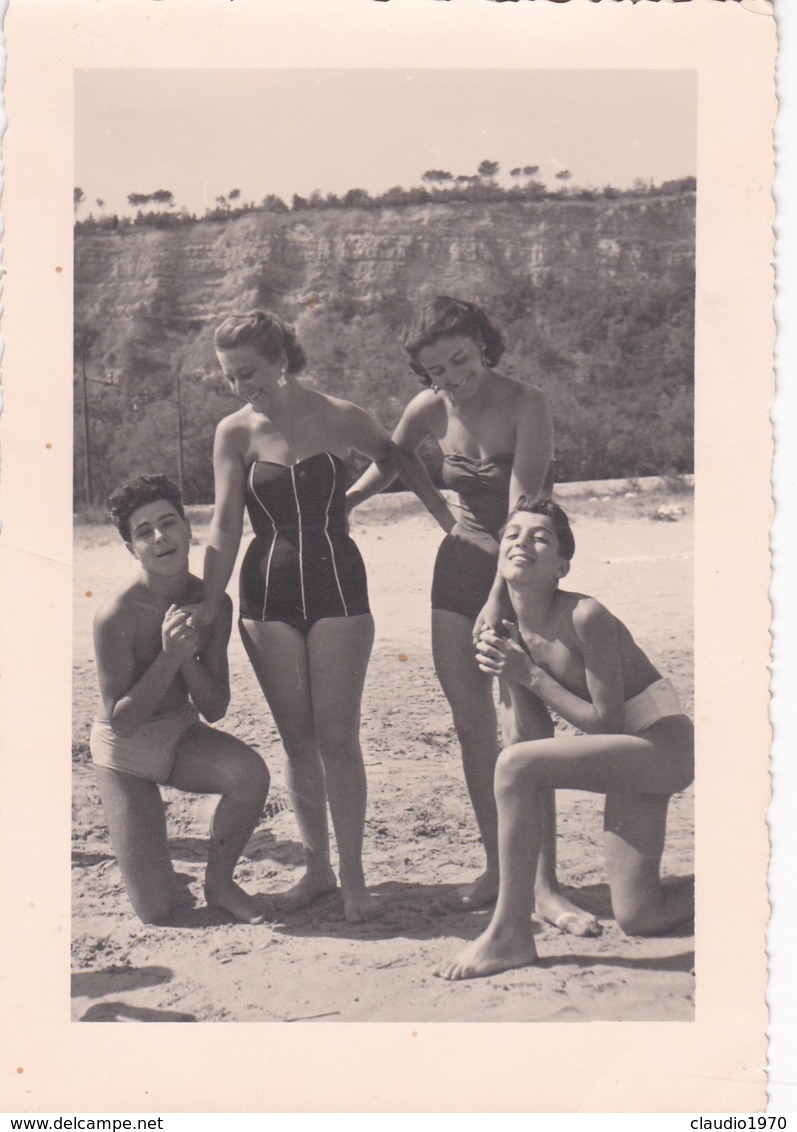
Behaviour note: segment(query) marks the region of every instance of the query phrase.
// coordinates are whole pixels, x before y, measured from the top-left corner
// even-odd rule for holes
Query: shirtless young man
[[[169,853],[164,809],[158,786],[163,783],[190,792],[222,795],[211,821],[205,895],[208,904],[224,909],[240,922],[259,923],[264,919],[253,901],[233,880],[233,870],[263,811],[270,779],[263,760],[239,739],[206,725],[225,716],[230,696],[227,655],[233,603],[226,596],[211,624],[191,628],[180,605],[201,601],[203,584],[187,568],[191,536],[178,488],[163,475],[147,475],[125,482],[109,499],[111,515],[130,553],[139,562],[139,573],[101,606],[94,622],[95,653],[104,716],[93,724],[90,747],[111,840],[133,908],[144,923],[166,919],[178,903],[177,883]]]
[[[507,639],[485,632],[477,648],[482,670],[502,674],[521,689],[530,689],[543,703],[585,734],[516,743],[503,751],[496,766],[495,787],[499,821],[500,887],[494,916],[485,932],[436,973],[451,980],[482,976],[536,962],[531,920],[534,875],[541,845],[540,794],[550,789],[576,789],[606,794],[604,817],[606,864],[614,914],[623,931],[633,935],[657,934],[693,916],[694,907],[693,877],[662,885],[660,870],[669,797],[685,789],[693,779],[693,728],[673,690],[634,641],[627,627],[591,596],[558,590],[575,548],[567,516],[557,504],[519,499],[502,534],[498,564],[518,620],[518,629],[506,621]]]

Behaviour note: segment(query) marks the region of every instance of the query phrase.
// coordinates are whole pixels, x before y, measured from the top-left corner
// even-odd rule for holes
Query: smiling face
[[[280,382],[284,380],[285,368],[285,359],[270,361],[250,346],[240,346],[217,351],[217,357],[223,373],[234,394],[257,409],[258,403],[265,404],[274,394]]]
[[[131,553],[139,562],[146,573],[157,577],[173,577],[187,570],[191,535],[189,524],[168,501],[162,499],[140,505],[130,516],[130,540],[126,544]]]
[[[445,336],[418,350],[416,360],[436,387],[456,400],[468,400],[475,394],[490,371],[484,364],[482,349],[474,339],[467,335]]]
[[[557,536],[552,519],[546,515],[525,511],[518,511],[513,514],[502,535],[499,553],[499,570],[506,581],[517,583],[532,579],[537,583],[549,583],[554,585],[568,573],[570,563],[561,555]]]

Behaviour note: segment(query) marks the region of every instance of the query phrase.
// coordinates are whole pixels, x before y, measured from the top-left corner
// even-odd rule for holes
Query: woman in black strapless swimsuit
[[[422,383],[428,387],[409,403],[393,435],[398,473],[413,488],[446,532],[436,559],[432,589],[432,642],[436,672],[450,705],[461,748],[466,781],[487,858],[485,872],[459,893],[458,906],[471,909],[491,902],[498,893],[497,822],[492,778],[498,754],[497,725],[491,678],[479,671],[474,654],[473,636],[479,617],[500,625],[502,585],[496,578],[498,534],[518,496],[538,497],[550,491],[553,454],[553,428],[547,400],[540,390],[494,372],[505,347],[501,332],[486,312],[475,304],[443,296],[421,307],[405,332],[401,343]],[[596,921],[566,900],[558,890],[555,873],[555,815],[552,794],[546,800],[546,848],[540,859],[536,896],[537,914],[571,932],[592,933]],[[553,724],[543,705],[524,690],[501,688],[501,722],[505,743],[553,734]],[[428,436],[436,440],[443,451],[442,481],[459,496],[455,515],[426,475],[419,475],[416,450]],[[353,503],[374,493],[390,482],[391,472],[371,467],[348,492]]]
[[[304,847],[307,868],[303,879],[282,898],[282,911],[292,912],[337,887],[331,864],[326,808],[329,803],[339,851],[341,885],[346,919],[357,923],[379,914],[379,904],[366,888],[361,863],[367,789],[359,740],[360,702],[374,634],[363,561],[347,530],[343,454],[352,449],[391,467],[389,435],[361,408],[302,386],[296,377],[306,360],[292,329],[267,311],[229,317],[218,327],[214,340],[220,365],[232,389],[246,404],[218,424],[214,447],[215,509],[205,562],[205,601],[191,612],[201,621],[208,617],[230,579],[242,535],[244,506],[248,511],[255,537],[247,549],[240,575],[240,625],[244,644],[279,730],[287,756],[287,780]]]

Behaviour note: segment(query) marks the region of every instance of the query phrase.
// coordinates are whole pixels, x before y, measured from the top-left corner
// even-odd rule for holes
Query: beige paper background
[[[768,770],[768,527],[771,516],[768,410],[773,392],[772,155],[775,25],[764,3],[620,4],[406,0],[11,0],[5,26],[8,44],[5,217],[7,226],[2,505],[0,707],[3,735],[0,850],[5,894],[0,965],[2,984],[0,1108],[6,1111],[758,1111],[765,1105],[765,961]],[[699,70],[696,540],[697,916],[697,994],[695,1023],[594,1023],[587,1025],[310,1025],[84,1026],[69,1022],[69,800],[71,541],[72,72],[75,67],[452,67],[682,68]],[[746,519],[744,544],[738,532],[740,508]]]

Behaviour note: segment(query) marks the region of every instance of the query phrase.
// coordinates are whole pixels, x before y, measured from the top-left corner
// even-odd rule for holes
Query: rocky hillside
[[[211,343],[213,327],[226,312],[267,305],[295,322],[310,361],[310,379],[322,388],[362,403],[390,428],[418,386],[395,342],[411,304],[440,292],[484,301],[506,327],[509,347],[501,370],[543,387],[552,399],[558,432],[558,475],[561,480],[691,470],[694,194],[590,201],[566,199],[525,202],[435,204],[393,209],[306,210],[281,214],[254,212],[226,220],[205,220],[168,227],[75,232],[76,412],[76,496],[86,495],[82,376],[87,375],[92,494],[99,499],[118,478],[152,462],[153,451],[164,469],[176,473],[177,409],[173,403],[179,374],[185,488],[190,499],[207,500],[212,492],[209,447],[215,421],[233,405],[221,392]]]

